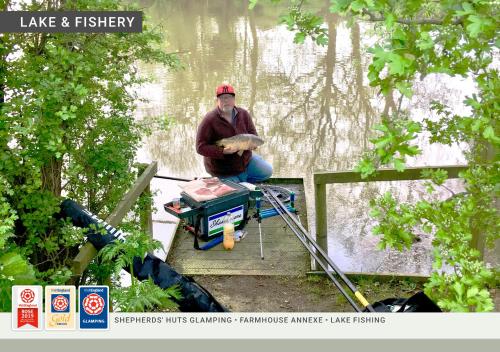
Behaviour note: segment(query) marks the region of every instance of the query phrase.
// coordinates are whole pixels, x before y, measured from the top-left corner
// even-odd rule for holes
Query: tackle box
[[[228,180],[222,180],[220,181],[235,189],[235,191],[214,199],[201,202],[196,201],[183,191],[181,194],[180,209],[175,209],[171,201],[164,205],[165,210],[171,214],[186,221],[190,226],[195,227],[198,216],[201,216],[200,228],[199,233],[201,239],[206,241],[223,234],[223,222],[228,212],[229,212],[236,229],[242,229],[245,225],[248,211],[250,192],[246,187]]]

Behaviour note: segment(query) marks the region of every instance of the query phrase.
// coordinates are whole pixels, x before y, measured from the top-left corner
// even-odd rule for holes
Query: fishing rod
[[[344,289],[338,281],[331,273],[325,265],[319,258],[313,249],[312,251],[306,241],[304,236],[301,236],[298,232],[284,215],[283,211],[279,206],[275,206],[274,201],[268,196],[267,192],[263,192],[264,195],[277,211],[280,216],[282,217],[285,222],[308,250],[313,257],[320,265],[328,276],[339,290],[341,293],[348,301],[357,313],[363,311],[359,307]]]
[[[319,245],[312,238],[304,228],[301,223],[294,218],[287,208],[273,193],[268,191],[266,186],[261,186],[264,195],[291,229],[294,233],[308,250],[321,267],[336,286],[357,312],[361,312],[361,310],[358,306],[347,293],[341,285],[328,269],[328,264],[349,288],[362,305],[371,312],[376,312],[372,306],[357,289],[356,287],[342,272],[333,262]],[[308,244],[312,244],[316,251],[312,248]],[[320,260],[319,256],[321,256],[323,260]],[[290,219],[294,224],[290,223]]]
[[[174,177],[158,175],[155,175],[152,177],[156,178],[172,180],[178,181],[182,181],[189,182],[195,179],[187,179]]]

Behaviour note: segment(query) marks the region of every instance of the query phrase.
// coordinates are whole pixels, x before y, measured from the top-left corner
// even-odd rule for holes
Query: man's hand
[[[233,154],[237,152],[239,150],[233,146],[227,146],[229,147],[224,147],[223,152],[223,154]]]

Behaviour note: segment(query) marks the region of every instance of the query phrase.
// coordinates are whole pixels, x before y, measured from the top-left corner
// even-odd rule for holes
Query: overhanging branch
[[[394,21],[395,22],[403,24],[426,24],[441,25],[445,24],[444,19],[433,18],[411,19],[396,18]],[[364,9],[362,12],[362,14],[369,17],[369,21],[376,22],[383,22],[387,19],[384,16],[378,15]],[[449,22],[450,24],[455,25],[464,24],[461,17]]]

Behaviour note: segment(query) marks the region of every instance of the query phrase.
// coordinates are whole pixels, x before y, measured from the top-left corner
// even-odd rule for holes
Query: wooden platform
[[[258,223],[253,217],[245,227],[248,233],[244,239],[235,243],[233,250],[227,251],[220,244],[215,247],[205,251],[193,249],[193,235],[187,232],[180,225],[177,231],[171,248],[168,253],[167,262],[179,272],[186,275],[296,275],[303,274],[310,270],[310,258],[309,254],[300,241],[286,225],[280,215],[262,220],[262,235],[264,255],[264,260],[261,259],[260,252]],[[287,180],[277,179],[272,183],[288,188],[296,193],[296,201],[295,206],[298,210],[301,222],[307,229],[307,217],[303,183],[286,184],[280,183]],[[250,209],[249,214],[254,215],[254,209]],[[268,208],[270,204],[264,203],[264,207]]]

